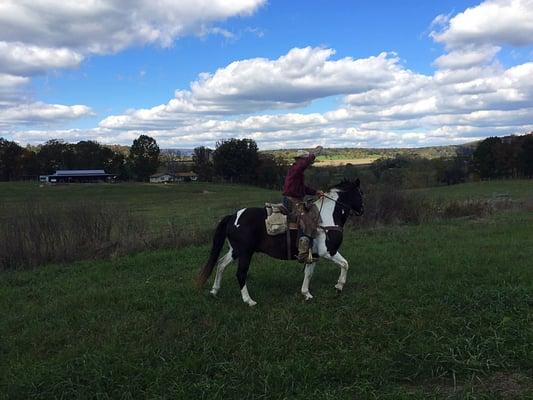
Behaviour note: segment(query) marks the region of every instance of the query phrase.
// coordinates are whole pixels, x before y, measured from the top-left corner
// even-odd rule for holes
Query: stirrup
[[[310,248],[307,253],[298,254],[297,258],[299,263],[307,264],[311,264],[319,260],[319,258],[317,257],[313,257],[312,251]]]

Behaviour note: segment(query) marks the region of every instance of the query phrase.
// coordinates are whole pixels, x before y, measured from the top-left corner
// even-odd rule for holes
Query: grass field
[[[2,272],[0,284],[0,399],[99,398],[216,399],[220,398],[383,399],[533,399],[533,212],[505,212],[482,219],[465,219],[412,226],[399,226],[348,232],[341,252],[352,263],[343,295],[337,296],[333,288],[339,270],[332,264],[320,261],[310,288],[315,298],[311,303],[304,302],[299,292],[303,275],[299,264],[277,262],[262,256],[255,256],[249,279],[250,294],[259,303],[254,309],[243,305],[234,275],[235,267],[229,267],[217,300],[192,287],[193,277],[208,255],[208,246],[192,246],[180,250],[148,252],[106,261],[81,262],[62,266],[47,266],[34,271]],[[154,187],[153,193],[137,187],[75,187],[72,192],[38,192],[59,198],[87,198],[90,190],[102,191],[97,197],[122,201],[123,190],[132,195],[127,202],[139,212],[157,217],[168,212],[159,202],[164,199],[177,214],[186,201],[177,199],[184,189],[197,203],[204,190],[217,192],[216,186],[183,186],[179,188]],[[463,185],[435,190],[435,195],[458,199],[475,195],[492,196],[492,192],[510,192],[518,198],[532,197],[529,181],[487,187]],[[237,194],[218,192],[225,200],[204,202],[215,214],[238,204],[259,202],[275,193],[246,187]],[[22,196],[11,191],[5,198],[14,205]]]
[[[424,189],[413,190],[413,192],[422,193],[435,199],[452,200],[477,199],[492,199],[509,197],[509,199],[521,201],[526,200],[533,199],[533,180],[520,180],[499,180],[475,182]]]
[[[170,221],[182,226],[196,229],[203,226],[207,229],[211,230],[215,222],[223,215],[234,212],[243,207],[260,206],[266,201],[279,201],[281,196],[279,192],[262,189],[256,187],[205,183],[188,183],[167,185],[153,184],[74,184],[42,187],[35,183],[0,183],[0,215],[16,213],[22,203],[48,202],[54,204],[59,211],[63,205],[78,202],[118,205],[131,211],[135,214],[146,217],[151,222],[154,229]]]

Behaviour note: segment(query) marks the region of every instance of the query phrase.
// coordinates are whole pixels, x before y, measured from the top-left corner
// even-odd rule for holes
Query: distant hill
[[[419,148],[325,148],[317,161],[330,165],[341,164],[348,162],[355,164],[359,164],[370,163],[376,159],[383,158],[393,157],[397,155],[416,156],[431,159],[452,157],[456,155],[458,149],[462,147],[474,147],[478,142],[459,145],[434,146]],[[290,150],[271,150],[265,152],[275,156],[287,159],[292,159],[296,151],[294,148]]]
[[[186,157],[190,157],[194,154],[194,149],[173,148],[168,148],[170,149],[161,149],[161,154],[167,154],[177,156]]]
[[[458,149],[465,148],[475,148],[482,139],[458,145],[431,146],[416,148],[325,148],[318,161],[324,165],[333,165],[350,163],[355,164],[366,164],[380,158],[393,157],[397,155],[416,156],[429,159],[442,158],[447,158],[455,156]],[[277,150],[265,150],[260,153],[272,154],[277,157],[281,157],[288,160],[292,159],[298,149],[281,149]],[[161,154],[178,155],[182,157],[192,157],[195,149],[170,148],[172,149],[161,149]],[[503,141],[516,135],[502,137]]]

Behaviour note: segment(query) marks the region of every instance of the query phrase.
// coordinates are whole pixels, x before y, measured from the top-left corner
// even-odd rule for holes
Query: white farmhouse
[[[167,173],[159,173],[150,176],[150,183],[166,183],[173,182],[176,180],[175,179],[174,175]]]

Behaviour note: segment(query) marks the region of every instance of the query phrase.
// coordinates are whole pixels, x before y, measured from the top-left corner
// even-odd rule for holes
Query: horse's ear
[[[357,178],[354,183],[357,188],[361,187],[360,186],[360,180],[361,179]]]

